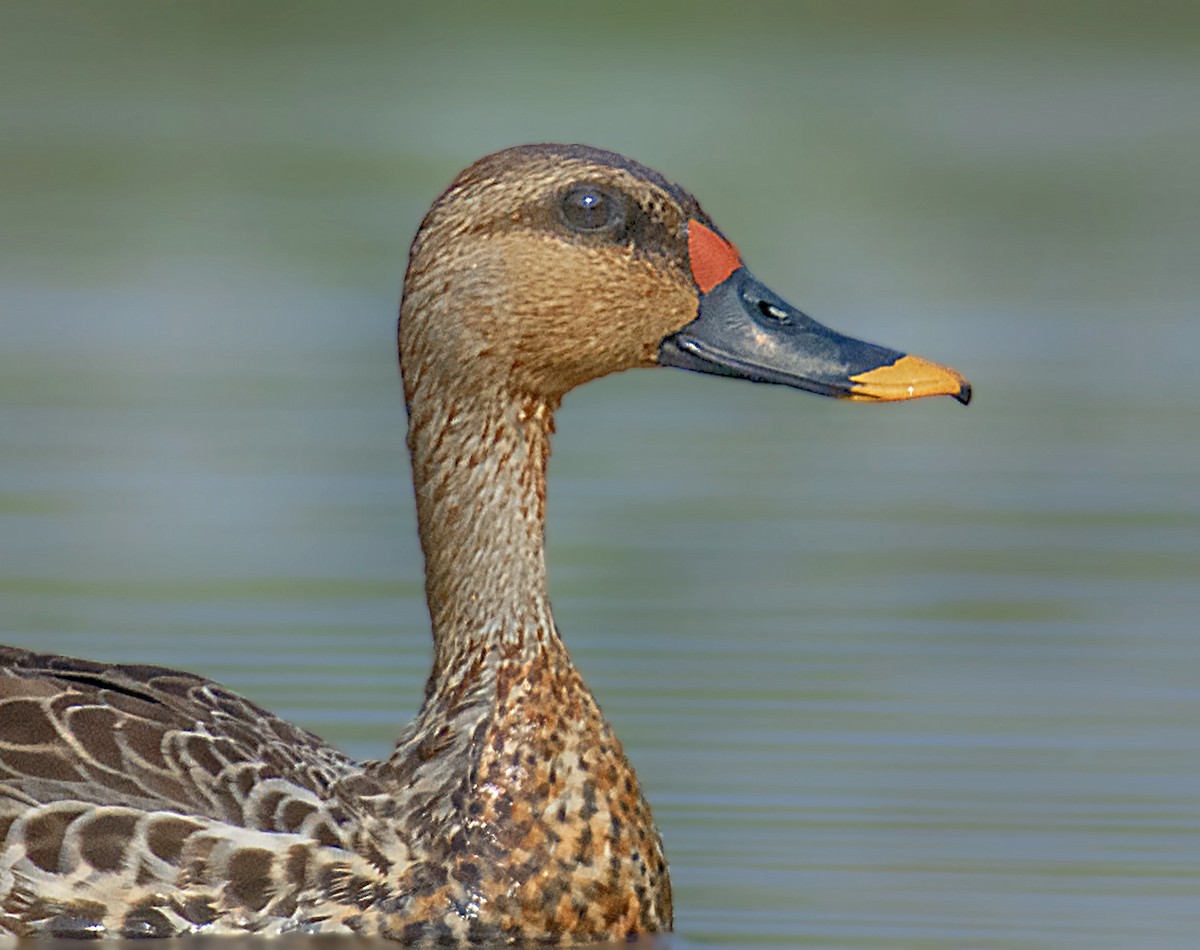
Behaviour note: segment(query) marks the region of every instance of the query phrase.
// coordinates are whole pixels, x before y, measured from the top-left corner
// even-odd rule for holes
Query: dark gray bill
[[[900,400],[932,395],[950,395],[965,405],[971,400],[970,384],[955,370],[923,359],[842,335],[820,324],[773,293],[742,266],[708,292],[701,294],[698,314],[693,321],[661,342],[657,358],[661,365],[794,387],[832,397],[874,401]]]

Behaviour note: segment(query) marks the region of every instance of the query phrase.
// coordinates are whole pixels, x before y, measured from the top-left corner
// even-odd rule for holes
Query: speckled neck
[[[477,392],[457,398],[440,385],[435,398],[425,398],[420,385],[410,398],[408,442],[413,462],[419,533],[426,564],[426,589],[435,645],[435,664],[429,687],[435,690],[468,669],[493,669],[502,661],[528,662],[549,646],[556,653],[561,650],[549,608],[544,550],[545,474],[553,427],[552,406],[543,400]]]

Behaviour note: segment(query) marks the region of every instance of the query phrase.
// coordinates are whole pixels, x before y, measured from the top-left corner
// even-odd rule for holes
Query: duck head
[[[494,391],[481,376],[513,396],[532,397],[554,405],[569,389],[605,374],[641,366],[667,366],[794,387],[834,397],[868,401],[889,401],[944,394],[968,403],[971,389],[964,378],[948,367],[834,332],[786,302],[752,275],[735,249],[691,195],[652,170],[612,152],[576,145],[529,145],[487,155],[461,173],[429,211],[412,246],[399,324],[401,366],[409,403],[426,377],[437,377],[439,391],[456,382],[463,388]]]

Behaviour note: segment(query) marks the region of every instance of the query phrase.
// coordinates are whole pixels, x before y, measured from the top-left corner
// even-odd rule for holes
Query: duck
[[[602,376],[639,367],[673,367],[869,403],[947,394],[966,405],[971,386],[949,367],[832,331],[785,301],[749,272],[738,250],[687,191],[634,160],[590,146],[546,144],[505,148],[466,167],[432,205],[412,242],[400,306],[397,339],[434,660],[418,713],[386,759],[359,761],[206,677],[156,666],[105,663],[0,646],[0,933],[25,937],[158,937],[197,933],[342,933],[386,937],[409,945],[577,944],[669,930],[673,927],[672,892],[663,844],[633,766],[570,657],[550,610],[544,542],[546,474],[556,409],[568,391]]]

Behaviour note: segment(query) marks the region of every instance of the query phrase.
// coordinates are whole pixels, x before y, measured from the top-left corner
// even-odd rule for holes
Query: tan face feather
[[[557,401],[569,389],[606,374],[653,363],[661,340],[690,322],[696,316],[698,297],[687,256],[687,220],[704,214],[693,198],[639,166],[614,165],[517,149],[466,169],[432,208],[413,247],[400,324],[402,370],[410,389],[428,359],[453,359],[463,365],[485,359],[505,390]],[[560,207],[564,193],[579,182],[599,186],[624,200],[629,232],[614,240],[612,235],[581,233],[564,221]]]

